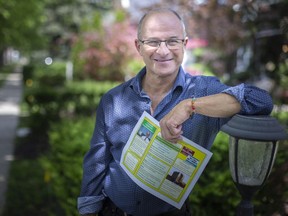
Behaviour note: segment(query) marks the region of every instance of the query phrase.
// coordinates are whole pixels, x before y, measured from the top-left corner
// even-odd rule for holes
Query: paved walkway
[[[19,104],[21,100],[22,96],[22,75],[20,71],[15,71],[8,76],[5,83],[0,89],[0,216],[5,202],[5,194],[7,185],[7,181],[9,173],[9,164],[13,159],[14,141],[16,133],[16,129],[18,124],[18,118],[20,113]]]

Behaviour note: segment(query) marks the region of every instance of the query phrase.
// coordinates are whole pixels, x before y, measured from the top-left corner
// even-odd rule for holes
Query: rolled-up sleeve
[[[226,93],[231,95],[235,97],[239,102],[241,106],[241,110],[240,110],[239,114],[246,115],[268,115],[272,112],[273,106],[273,102],[271,97],[268,92],[264,90],[254,86],[245,84],[241,84],[224,90],[223,89],[222,93]]]
[[[97,213],[102,209],[103,205],[103,196],[91,196],[87,197],[78,197],[78,210],[81,216],[82,215],[92,213]]]

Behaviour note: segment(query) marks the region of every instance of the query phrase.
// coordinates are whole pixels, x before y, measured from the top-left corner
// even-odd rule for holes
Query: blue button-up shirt
[[[145,111],[150,114],[151,100],[141,87],[141,81],[146,72],[146,68],[143,68],[136,77],[116,87],[108,92],[103,96],[97,109],[96,124],[91,142],[90,149],[85,156],[83,164],[83,175],[81,195],[78,199],[78,209],[80,214],[93,213],[99,212],[103,205],[103,201],[107,195],[119,208],[130,214],[137,216],[150,216],[173,210],[174,207],[145,191],[132,181],[120,166],[120,162],[122,150],[141,115]],[[234,87],[230,87],[221,83],[216,77],[194,76],[184,72],[181,67],[173,87],[170,91],[155,109],[153,117],[160,120],[176,105],[181,101],[188,98],[196,97],[196,98],[219,93],[226,93],[234,96],[241,104],[241,114],[268,114],[272,111],[273,105],[271,98],[266,91],[245,84],[241,84]],[[183,124],[183,136],[208,149],[210,149],[216,136],[222,125],[226,123],[229,119],[225,118],[216,118],[195,114]]]

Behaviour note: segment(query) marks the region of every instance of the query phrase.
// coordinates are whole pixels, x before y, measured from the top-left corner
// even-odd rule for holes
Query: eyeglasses
[[[164,42],[167,48],[171,50],[174,50],[179,49],[183,47],[183,43],[185,39],[169,39],[167,40],[138,40],[144,45],[145,45],[150,48],[155,48],[155,49],[160,47],[161,43]]]

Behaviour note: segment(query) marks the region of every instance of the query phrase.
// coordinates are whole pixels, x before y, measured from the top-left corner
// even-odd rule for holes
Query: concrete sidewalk
[[[15,71],[8,76],[5,83],[0,89],[0,216],[3,209],[5,202],[5,194],[7,186],[7,182],[9,175],[9,171],[10,163],[13,159],[14,144],[14,140],[16,135],[16,131],[18,124],[18,120],[20,112],[19,104],[20,104],[22,97],[22,73],[19,71]]]

